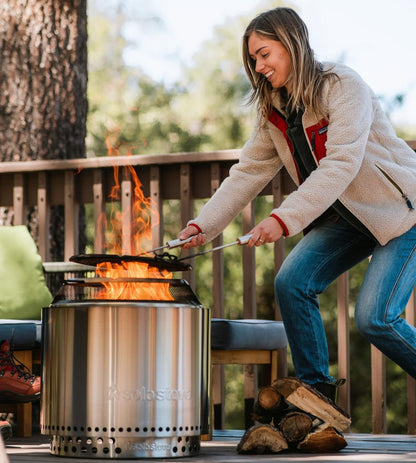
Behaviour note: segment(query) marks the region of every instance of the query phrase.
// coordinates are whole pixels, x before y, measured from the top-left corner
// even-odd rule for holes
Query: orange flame
[[[107,232],[107,249],[113,254],[123,255],[123,247],[122,238],[123,228],[129,223],[132,240],[129,246],[134,254],[141,254],[144,250],[140,243],[144,242],[151,246],[152,240],[151,228],[159,223],[159,219],[157,209],[150,198],[144,195],[141,184],[136,171],[132,165],[125,166],[123,173],[126,179],[132,182],[132,190],[131,207],[127,207],[124,211],[117,210],[116,206],[121,197],[120,172],[120,167],[114,163],[113,168],[114,184],[109,195],[112,205],[109,219],[110,228]],[[98,298],[107,299],[162,300],[174,300],[169,291],[169,283],[139,282],[131,283],[112,281],[103,283],[104,289],[99,292]],[[129,278],[153,278],[161,279],[172,278],[172,274],[165,270],[163,271],[144,262],[123,262],[119,264],[104,262],[96,267],[97,276],[114,279]],[[120,156],[120,142],[115,143],[110,135],[106,140],[109,157]],[[103,222],[107,230],[107,221],[105,216],[100,218],[98,226]],[[127,155],[131,155],[133,148],[129,148]]]
[[[157,269],[145,263],[133,262],[124,262],[117,264],[107,262],[103,262],[97,266],[96,271],[99,275],[114,279],[113,281],[106,281],[102,282],[104,288],[96,294],[97,299],[108,299],[115,300],[119,299],[128,300],[154,300],[165,301],[174,300],[169,290],[170,284],[166,283],[151,281],[147,282],[127,282],[123,279],[128,278],[159,279],[162,281],[170,276],[169,272],[162,273]]]

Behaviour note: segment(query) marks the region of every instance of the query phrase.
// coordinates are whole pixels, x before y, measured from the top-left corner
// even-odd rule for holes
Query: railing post
[[[372,392],[372,429],[374,434],[385,434],[387,429],[386,424],[386,385],[385,362],[385,357],[375,346],[371,345],[371,370]]]
[[[272,181],[273,208],[277,208],[282,203],[284,195],[283,192],[282,171],[279,171]],[[285,257],[285,242],[283,238],[274,243],[274,263],[275,275],[278,273]],[[286,377],[288,368],[287,363],[287,353],[286,349],[279,349],[278,354],[278,377]],[[275,307],[275,320],[281,321],[282,319],[280,311],[276,299],[274,300]]]
[[[48,178],[46,172],[39,172],[38,175],[37,198],[38,220],[38,245],[39,253],[43,261],[49,261],[49,246],[47,245],[48,241],[49,233],[49,214],[48,191]]]
[[[212,314],[213,318],[223,318],[225,313],[224,302],[224,260],[223,251],[220,250],[212,254],[213,290],[213,301]],[[224,408],[225,400],[225,378],[223,365],[213,365],[212,378],[213,387],[212,394],[215,411],[214,415],[215,419],[215,423],[211,423],[211,427],[215,427],[215,429],[225,429],[225,412]],[[221,181],[220,176],[220,167],[218,163],[212,163],[210,171],[211,178],[210,191],[211,197],[219,187]],[[213,240],[212,245],[214,247],[219,246],[223,244],[223,236],[222,234]]]
[[[224,259],[223,250],[218,251],[213,253],[212,258],[213,288],[213,308],[212,306],[213,317],[218,318],[224,318]],[[210,170],[211,178],[210,192],[212,196],[220,185],[221,180],[220,177],[220,167],[218,163],[213,163]],[[213,240],[212,246],[215,247],[223,245],[223,235],[221,234]]]
[[[133,247],[132,218],[132,196],[133,190],[132,181],[130,177],[122,180],[121,185],[121,199],[122,221],[122,254],[127,255],[132,254]]]
[[[243,318],[256,318],[257,313],[256,302],[256,292],[255,269],[255,247],[249,248],[246,246],[242,246],[243,260]],[[255,222],[254,209],[254,203],[252,202],[245,207],[242,212],[242,231],[243,235],[247,234],[253,227]]]
[[[13,210],[14,214],[13,225],[21,225],[25,224],[24,219],[24,178],[23,174],[19,173],[15,173],[13,177]]]
[[[257,313],[256,300],[255,260],[255,247],[251,248],[243,245],[243,318],[256,318]],[[245,410],[252,410],[254,405],[253,399],[256,395],[258,387],[257,374],[258,369],[256,365],[244,365],[244,388]],[[252,202],[242,210],[243,235],[248,233],[253,227],[255,222],[254,203]],[[250,426],[252,420],[250,416],[245,416],[245,427]]]
[[[64,208],[65,230],[64,256],[65,260],[69,260],[70,257],[78,252],[79,232],[78,222],[79,214],[79,205],[76,200],[75,187],[75,181],[74,174],[72,170],[65,171],[64,190]]]
[[[338,368],[339,378],[346,378],[346,384],[339,389],[339,406],[348,413],[351,414],[350,397],[350,350],[349,327],[349,291],[348,272],[346,272],[337,279],[337,297],[338,319]]]
[[[407,432],[412,435],[416,434],[416,380],[408,374],[407,376],[407,391],[408,411],[407,409],[408,421]],[[413,290],[412,294],[406,307],[406,318],[407,322],[413,326],[415,326],[416,316],[416,311],[415,290]]]
[[[150,171],[150,187],[151,209],[151,219],[152,247],[154,248],[159,246],[162,244],[163,236],[163,198],[161,198],[160,175],[160,168],[157,166],[151,166]]]
[[[187,222],[193,217],[194,211],[194,203],[192,195],[191,180],[191,169],[190,164],[181,164],[180,169],[180,188],[181,210],[181,224],[182,228],[186,226]],[[195,288],[195,273],[192,269],[189,273],[189,282],[192,288]],[[186,256],[190,254],[190,250],[184,250],[182,255]],[[188,259],[187,262],[193,266],[194,259]]]
[[[93,175],[93,197],[94,219],[95,232],[94,239],[94,253],[100,254],[105,252],[106,213],[104,193],[103,174],[102,169],[95,169]]]

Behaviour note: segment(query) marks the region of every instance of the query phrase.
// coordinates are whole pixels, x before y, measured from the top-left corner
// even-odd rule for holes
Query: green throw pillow
[[[52,300],[52,296],[46,284],[40,255],[38,253],[36,245],[28,230],[25,226],[0,226],[0,319],[14,319],[33,320],[41,318],[41,308],[49,305]]]

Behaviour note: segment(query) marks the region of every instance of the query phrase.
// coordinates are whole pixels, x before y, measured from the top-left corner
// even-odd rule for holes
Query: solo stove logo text
[[[190,400],[192,397],[192,392],[189,390],[177,390],[168,388],[155,390],[147,388],[143,386],[135,390],[119,390],[115,384],[109,388],[108,395],[108,399],[143,401],[169,401]]]

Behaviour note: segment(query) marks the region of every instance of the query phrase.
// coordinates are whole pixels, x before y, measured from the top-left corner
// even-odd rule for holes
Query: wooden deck
[[[236,451],[236,446],[242,434],[242,431],[217,431],[214,436],[214,440],[210,442],[202,442],[200,454],[194,457],[163,459],[137,459],[119,460],[124,462],[133,461],[152,461],[159,462],[163,461],[196,463],[205,462],[255,463],[263,461],[272,462],[343,462],[373,462],[377,461],[386,462],[416,462],[416,436],[400,435],[350,434],[344,434],[349,446],[337,453],[327,454],[304,454],[291,452],[271,455],[239,455]],[[30,438],[12,438],[6,441],[6,452],[10,463],[38,462],[55,463],[76,462],[81,463],[108,462],[113,460],[107,459],[70,458],[53,456],[49,451],[49,439],[45,436],[35,435]],[[1,458],[0,452],[0,463],[5,463],[5,457]]]

